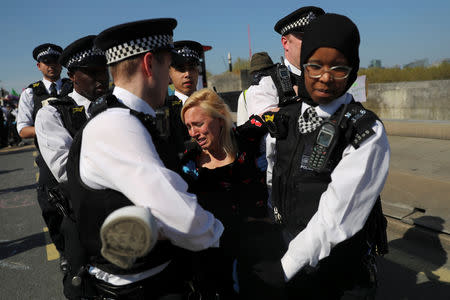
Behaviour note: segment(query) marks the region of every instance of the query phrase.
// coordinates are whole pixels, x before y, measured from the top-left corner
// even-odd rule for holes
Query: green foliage
[[[406,68],[402,69],[398,67],[388,68],[374,68],[360,69],[357,75],[366,75],[368,84],[373,83],[386,83],[391,82],[414,81],[439,80],[450,79],[450,63],[443,63],[437,66],[425,67]]]

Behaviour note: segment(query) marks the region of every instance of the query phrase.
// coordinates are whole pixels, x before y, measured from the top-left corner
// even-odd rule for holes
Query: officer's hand
[[[286,282],[285,276],[280,259],[275,261],[263,261],[258,263],[253,266],[254,272],[261,280],[270,286],[278,288],[284,287]]]

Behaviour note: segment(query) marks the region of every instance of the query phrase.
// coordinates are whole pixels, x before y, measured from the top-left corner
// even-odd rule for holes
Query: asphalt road
[[[64,299],[62,291],[62,275],[59,271],[58,254],[49,240],[36,198],[35,188],[38,170],[34,163],[35,150],[31,145],[17,149],[0,149],[0,284],[1,288],[0,300],[21,299]],[[380,284],[376,299],[450,299],[450,266],[448,261],[449,247],[450,243],[443,244],[443,239],[434,232],[402,223],[393,219],[389,219],[388,233],[390,249],[390,253],[383,258],[379,258],[379,280]]]

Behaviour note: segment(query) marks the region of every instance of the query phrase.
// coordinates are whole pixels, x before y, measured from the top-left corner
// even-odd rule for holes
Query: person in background
[[[259,52],[253,54],[250,61],[250,66],[251,86],[258,84],[262,77],[271,75],[270,74],[268,69],[273,67],[273,62],[269,55],[265,52]],[[237,116],[237,126],[244,124],[249,118],[247,107],[247,103],[246,94],[249,89],[245,89],[240,95],[238,99]]]
[[[257,85],[251,86],[246,93],[248,113],[248,116],[261,114],[286,102],[296,95],[304,95],[302,85],[299,90],[299,84],[301,73],[299,60],[302,43],[303,33],[311,21],[325,13],[320,7],[309,6],[300,8],[278,21],[274,26],[274,30],[281,35],[281,43],[284,50],[284,59],[283,63],[286,67],[289,74],[282,72],[286,76],[288,81],[284,84],[286,87],[282,88],[283,85],[276,71],[270,75],[262,77]]]
[[[33,51],[33,57],[37,62],[37,66],[43,75],[43,79],[29,85],[21,94],[19,101],[17,121],[17,130],[21,138],[34,138],[39,151],[39,146],[37,143],[34,123],[38,111],[49,98],[55,98],[66,95],[72,90],[72,82],[66,78],[60,79],[62,67],[58,60],[62,50],[60,46],[48,43],[46,43],[36,47]],[[64,247],[63,242],[63,238],[60,233],[60,226],[62,219],[54,206],[49,203],[49,197],[48,190],[58,184],[44,160],[40,152],[36,158],[36,163],[39,168],[39,176],[37,190],[37,199],[42,212],[43,218],[46,224],[51,238],[57,250],[62,253]],[[65,271],[67,262],[61,255],[60,265],[61,269]]]
[[[174,95],[168,97],[166,105],[169,110],[169,118],[170,130],[169,142],[175,146],[177,153],[182,154],[185,149],[184,143],[190,141],[190,137],[184,125],[181,120],[180,115],[183,106],[189,96],[196,91],[199,75],[200,58],[203,56],[203,47],[199,42],[186,40],[184,41],[178,41],[174,43],[174,54],[172,54],[172,62],[169,71],[170,80],[174,86],[175,90]]]

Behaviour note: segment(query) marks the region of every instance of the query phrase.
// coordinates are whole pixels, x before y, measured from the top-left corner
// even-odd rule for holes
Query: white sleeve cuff
[[[285,254],[281,260],[282,267],[285,275],[285,280],[288,281],[292,279],[301,269],[305,264],[306,263],[300,263],[291,258],[288,254]]]

